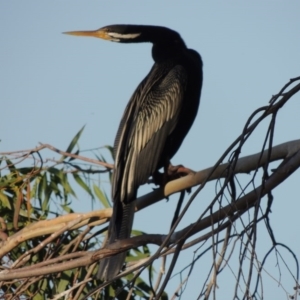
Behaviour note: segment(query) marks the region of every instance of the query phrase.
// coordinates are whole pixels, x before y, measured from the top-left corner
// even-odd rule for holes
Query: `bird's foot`
[[[192,170],[183,166],[184,165],[178,165],[174,166],[170,163],[168,167],[167,172],[168,177],[171,177],[171,181],[172,180],[191,174],[193,174],[196,173]]]
[[[174,166],[170,163],[166,169],[165,167],[165,172],[163,173],[157,172],[153,174],[152,178],[152,182],[157,185],[162,186],[163,186],[168,182],[179,178],[190,174],[194,174],[196,173],[192,170],[183,166],[184,165],[178,165]]]

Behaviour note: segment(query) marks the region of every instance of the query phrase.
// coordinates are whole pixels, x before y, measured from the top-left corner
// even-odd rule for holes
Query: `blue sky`
[[[211,166],[238,135],[250,114],[257,108],[267,104],[269,100],[289,79],[300,75],[299,1],[224,1],[220,3],[199,1],[123,1],[0,1],[0,25],[2,29],[0,37],[0,97],[1,101],[0,136],[0,151],[17,150],[36,147],[40,141],[65,150],[71,139],[82,126],[87,125],[80,143],[81,149],[89,149],[113,143],[115,133],[124,108],[135,88],[148,72],[152,64],[150,44],[117,44],[90,38],[80,38],[63,35],[63,31],[96,29],[106,25],[122,23],[163,25],[178,31],[188,46],[201,53],[204,63],[204,83],[199,114],[192,129],[178,153],[173,160],[174,165],[180,163],[197,170]],[[278,233],[278,240],[287,243],[300,255],[299,245],[297,241],[298,231],[299,193],[296,188],[299,183],[298,171],[289,180],[276,190],[272,216],[273,224]],[[137,214],[134,227],[150,232],[166,232],[172,215],[175,203],[163,201],[159,205]],[[299,123],[300,99],[298,95],[280,111],[276,127],[275,144],[299,138]],[[266,127],[264,123],[246,146],[242,155],[254,153],[260,150]],[[195,299],[200,290],[196,274],[190,279],[184,299]],[[287,294],[271,280],[266,292],[273,299],[282,299]],[[220,290],[232,295],[228,282],[234,282],[234,276],[220,277]],[[205,207],[213,195],[209,192],[198,201]],[[78,203],[78,210],[82,211],[92,209],[81,199]],[[180,261],[181,267],[191,260],[192,250]],[[178,283],[175,278],[167,288],[171,295]],[[292,291],[292,283],[287,280],[285,288]],[[191,214],[186,225],[197,217]],[[270,243],[262,238],[261,243]],[[155,223],[151,217],[155,213]],[[202,266],[198,263],[199,273]]]

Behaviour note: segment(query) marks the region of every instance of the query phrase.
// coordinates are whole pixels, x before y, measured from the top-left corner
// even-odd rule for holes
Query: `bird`
[[[162,168],[166,168],[175,154],[178,150],[191,127],[197,115],[200,99],[203,80],[203,64],[201,56],[197,51],[188,48],[178,32],[163,26],[143,25],[120,25],[107,26],[91,31],[72,31],[64,33],[76,36],[84,36],[100,38],[105,40],[122,43],[140,43],[147,42],[152,43],[152,56],[154,64],[147,76],[143,79],[134,92],[126,107],[119,125],[114,144],[114,168],[112,178],[112,189],[113,211],[108,230],[108,235],[104,247],[108,246],[116,241],[122,240],[130,237],[133,224],[135,205],[138,188],[144,184]],[[99,266],[97,277],[104,281],[112,280],[122,270],[126,256],[126,251],[114,256],[102,259]]]

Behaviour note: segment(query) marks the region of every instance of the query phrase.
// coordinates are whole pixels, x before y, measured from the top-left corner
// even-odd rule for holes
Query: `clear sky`
[[[268,104],[270,99],[289,79],[300,75],[300,41],[299,37],[300,19],[300,1],[147,1],[0,1],[0,98],[1,107],[0,130],[0,151],[16,150],[36,147],[40,141],[65,150],[71,139],[82,126],[86,125],[80,144],[81,149],[89,149],[113,143],[115,133],[124,108],[132,93],[138,84],[150,70],[152,63],[150,44],[118,44],[90,38],[79,38],[64,35],[60,32],[74,30],[90,30],[113,24],[146,24],[167,26],[179,32],[188,46],[201,53],[204,63],[204,83],[199,114],[190,133],[173,161],[174,165],[181,163],[196,170],[211,166],[238,135],[250,114],[257,108]],[[300,257],[299,234],[299,171],[276,190],[272,216],[272,223],[278,234],[278,240],[289,245]],[[152,233],[166,233],[175,207],[174,202],[163,201],[160,205],[146,210],[136,216],[135,227]],[[275,144],[299,138],[300,118],[300,98],[298,94],[280,112],[276,126]],[[200,289],[198,276],[201,272],[201,263],[197,263],[197,270],[188,285],[184,299],[196,299]],[[262,127],[246,147],[242,156],[260,151],[266,127]],[[267,280],[266,299],[284,299],[286,294],[275,281]],[[229,282],[234,283],[234,275],[220,278],[218,283],[220,290],[230,297],[232,293]],[[187,252],[186,256],[180,260],[178,270],[191,261],[193,251]],[[92,209],[86,205],[86,200],[80,199],[77,210],[83,211]],[[170,296],[180,280],[176,277],[167,288]],[[209,193],[200,199],[205,207],[214,195]],[[285,281],[285,289],[292,291],[293,281]],[[258,242],[270,247],[270,240],[266,237]],[[190,216],[187,224],[196,220],[197,214]]]

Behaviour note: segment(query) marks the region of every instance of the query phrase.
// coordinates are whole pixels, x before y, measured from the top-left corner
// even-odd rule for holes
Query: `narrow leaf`
[[[107,196],[100,190],[98,186],[94,184],[93,186],[94,190],[95,193],[97,197],[101,202],[105,208],[108,208],[112,206],[109,203]]]
[[[11,209],[11,206],[8,198],[4,193],[0,192],[0,200],[2,204],[2,206],[7,207],[7,208]]]
[[[75,136],[72,140],[68,147],[66,151],[67,153],[71,153],[73,149],[77,143],[85,127],[84,125],[80,130]],[[61,160],[63,160],[67,157],[63,155],[61,158]]]
[[[91,190],[88,186],[82,179],[78,174],[74,173],[73,172],[73,176],[75,180],[79,185],[80,186],[93,198],[94,198],[94,196]]]

